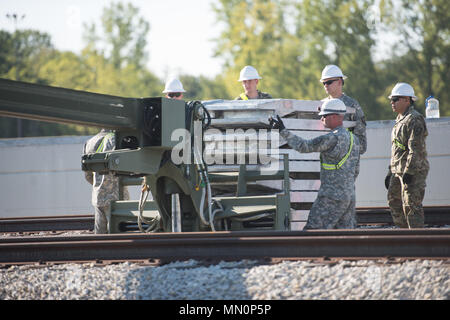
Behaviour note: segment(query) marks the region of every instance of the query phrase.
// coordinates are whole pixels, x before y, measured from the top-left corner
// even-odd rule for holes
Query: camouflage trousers
[[[350,201],[346,200],[337,200],[322,196],[318,196],[311,209],[309,214],[307,223],[304,229],[351,229],[355,228],[357,224],[356,220],[355,205],[355,198],[354,194]]]
[[[396,175],[392,175],[391,178],[387,198],[394,224],[401,228],[420,228],[424,226],[424,213],[422,203],[424,198],[426,182],[426,174],[418,174],[414,175],[410,184],[403,184],[400,177]]]
[[[94,232],[96,234],[104,234],[108,233],[109,229],[109,225],[111,217],[111,205],[106,205],[108,206],[104,206],[98,207],[99,206],[94,207],[95,209],[95,213]]]

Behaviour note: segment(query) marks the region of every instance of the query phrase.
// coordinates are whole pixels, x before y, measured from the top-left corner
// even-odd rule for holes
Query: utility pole
[[[18,14],[14,13],[11,14],[7,13],[6,15],[7,19],[8,19],[13,22],[14,26],[14,37],[18,36],[17,35],[17,26],[20,21],[22,21],[25,17],[25,13],[20,16]],[[16,69],[15,80],[19,80],[19,54],[18,49],[19,51],[19,46],[15,45],[15,59]],[[23,126],[22,119],[18,118],[17,121],[17,137],[22,137],[23,135]]]

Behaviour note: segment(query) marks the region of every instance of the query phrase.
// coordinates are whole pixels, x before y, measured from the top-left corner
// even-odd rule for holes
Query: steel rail
[[[361,207],[356,209],[357,219],[358,224],[393,224],[391,214],[389,208],[375,207]],[[423,222],[427,225],[445,225],[450,224],[450,206],[429,206],[424,208],[424,215],[425,221]]]
[[[94,219],[93,215],[71,215],[67,216],[53,216],[31,217],[7,218],[0,218],[0,232],[21,232],[44,231],[78,230],[93,230],[94,224]]]
[[[231,232],[135,234],[96,235],[83,235],[71,237],[56,236],[48,237],[10,237],[0,238],[0,263],[6,265],[18,263],[59,262],[105,260],[130,260],[157,259],[169,261],[194,259],[201,260],[229,260],[279,258],[318,258],[322,257],[337,258],[390,258],[437,258],[446,259],[450,258],[450,229],[414,229],[409,230],[333,230],[299,231]]]
[[[9,218],[0,218],[0,232],[23,232],[46,231],[93,230],[94,224],[94,219],[93,215],[76,215],[64,216],[29,217]],[[381,225],[391,225],[393,224],[389,209],[387,208],[365,207],[356,209],[358,225],[365,225],[374,224]],[[425,207],[425,225],[450,225],[450,207]]]

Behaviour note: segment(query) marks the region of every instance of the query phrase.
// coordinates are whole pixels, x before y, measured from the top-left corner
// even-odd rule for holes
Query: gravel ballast
[[[195,260],[176,262],[160,266],[144,266],[133,263],[124,263],[99,266],[92,264],[65,264],[41,267],[29,266],[16,266],[0,269],[0,299],[4,300],[15,299],[33,300],[40,299],[70,299],[170,299],[206,300],[275,299],[340,299],[362,300],[415,299],[435,300],[450,299],[450,265],[444,261],[434,260],[415,260],[392,264],[385,261],[364,260],[356,261],[341,261],[331,264],[306,261],[286,261],[276,264],[260,264],[255,261],[221,262],[217,264],[206,266]]]

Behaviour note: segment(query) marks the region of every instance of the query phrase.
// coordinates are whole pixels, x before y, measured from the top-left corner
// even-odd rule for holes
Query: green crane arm
[[[16,81],[4,79],[0,79],[0,115],[35,120],[74,124],[113,129],[123,128],[134,129],[138,129],[139,125],[139,111],[140,99],[120,97],[75,90]]]

